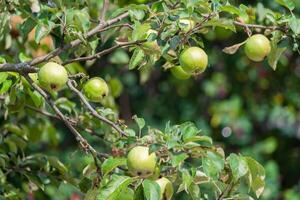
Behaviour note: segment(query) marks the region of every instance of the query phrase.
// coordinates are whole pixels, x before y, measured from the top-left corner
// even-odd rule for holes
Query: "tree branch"
[[[257,28],[264,29],[275,30],[279,30],[284,32],[288,31],[283,27],[277,26],[267,26],[255,24],[247,24],[236,21],[233,22],[233,23],[238,26],[240,26],[246,28]]]
[[[68,80],[67,84],[71,91],[72,91],[77,94],[78,98],[79,97],[83,104],[84,104],[94,117],[98,118],[101,121],[107,124],[117,131],[120,135],[125,136],[127,136],[127,133],[123,131],[120,127],[113,122],[106,118],[100,115],[91,105],[86,99],[82,93],[73,85],[72,80]]]
[[[59,47],[47,54],[46,55],[37,57],[25,63],[20,63],[14,64],[8,63],[0,64],[0,70],[3,71],[6,69],[5,71],[11,71],[22,72],[27,70],[26,67],[34,66],[43,62],[47,61],[65,51],[69,49],[71,49],[78,46],[82,44],[82,40],[78,39],[77,39],[75,40],[74,40],[68,44],[61,47]],[[94,28],[89,31],[86,35],[85,38],[89,38],[98,33],[103,29],[111,25],[120,21],[125,18],[129,15],[128,12],[126,12],[102,24],[101,23]]]
[[[82,61],[90,60],[94,59],[99,58],[104,55],[108,54],[116,49],[120,48],[121,47],[126,47],[137,44],[144,42],[144,41],[140,40],[142,41],[125,42],[120,44],[118,44],[112,47],[99,52],[93,55],[84,57],[81,57],[69,60],[64,62],[63,65],[66,65],[70,63]]]
[[[86,139],[81,136],[81,135],[73,126],[63,114],[55,104],[55,103],[46,92],[39,87],[29,76],[28,74],[23,74],[24,78],[29,82],[32,87],[42,95],[45,100],[55,112],[59,118],[59,119],[63,121],[64,123],[69,129],[79,143],[83,149],[83,150],[88,151],[94,156],[98,156],[98,152],[86,141]]]
[[[104,23],[105,21],[105,16],[108,9],[109,4],[109,0],[104,0],[103,2],[103,6],[100,14],[100,18],[99,19],[100,23]]]

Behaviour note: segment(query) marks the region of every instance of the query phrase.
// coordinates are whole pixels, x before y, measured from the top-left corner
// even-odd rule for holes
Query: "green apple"
[[[147,177],[153,174],[155,170],[156,164],[156,157],[155,153],[153,153],[149,154],[149,148],[147,147],[141,146],[137,146],[133,148],[132,148],[128,154],[127,157],[127,164],[129,171],[130,174],[134,176]]]
[[[177,79],[186,80],[184,79],[189,79],[191,76],[191,74],[183,70],[181,66],[175,66],[170,69],[170,70],[173,76],[177,78]]]
[[[184,32],[188,32],[189,31],[195,27],[195,22],[193,20],[189,19],[180,19],[179,22],[179,26]]]
[[[164,177],[161,178],[157,180],[156,179],[156,183],[160,186],[161,195],[160,199],[163,200],[171,200],[174,191],[173,190],[173,186],[170,180]]]
[[[86,97],[89,101],[96,102],[100,102],[103,98],[107,96],[109,92],[109,88],[107,84],[103,79],[98,77],[95,77],[87,81],[83,87],[83,92]]]
[[[54,62],[49,62],[47,63],[41,67],[38,73],[38,80],[41,86],[48,91],[57,91],[61,89],[65,85],[68,80],[68,73],[66,69],[61,65]]]
[[[268,38],[261,34],[256,34],[247,39],[245,46],[245,53],[250,60],[258,62],[263,60],[270,52],[271,51],[271,47],[270,42]]]
[[[208,57],[204,50],[198,47],[191,47],[187,49],[186,49],[181,53],[179,58],[180,64],[183,70],[189,73],[196,72],[200,73],[204,71],[206,69],[208,62]]]

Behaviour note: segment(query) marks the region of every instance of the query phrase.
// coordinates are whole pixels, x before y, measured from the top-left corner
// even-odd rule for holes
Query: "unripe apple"
[[[151,175],[154,173],[156,165],[156,157],[155,153],[151,153],[149,156],[149,148],[147,147],[141,146],[137,146],[133,148],[132,148],[128,154],[127,157],[127,164],[130,174],[134,176],[146,177]]]
[[[68,79],[68,74],[66,69],[62,66],[56,63],[52,62],[49,62],[42,66],[38,73],[38,78],[40,85],[48,91],[57,91],[61,89],[66,83]]]
[[[256,34],[247,39],[245,46],[245,53],[250,60],[258,62],[263,60],[270,52],[271,51],[271,47],[270,42],[268,38],[261,34]]]
[[[194,28],[195,26],[195,22],[193,20],[189,19],[180,19],[179,22],[179,27],[184,31],[182,32],[187,32]]]
[[[181,66],[175,66],[170,69],[170,70],[173,76],[177,78],[177,79],[186,80],[184,79],[189,79],[191,76],[191,74],[183,70]]]
[[[182,52],[179,58],[180,64],[183,70],[189,73],[195,72],[199,72],[199,73],[203,72],[206,68],[208,63],[208,58],[206,53],[205,52],[205,51],[198,47],[190,47]]]
[[[169,179],[168,179],[164,177],[161,178],[157,180],[156,179],[156,183],[160,186],[161,195],[160,193],[161,196],[160,199],[163,200],[170,200],[172,198],[173,194],[173,186]]]
[[[107,96],[109,92],[109,88],[107,84],[102,78],[96,77],[87,81],[83,87],[83,92],[84,94],[90,101],[95,102],[100,102],[103,98]]]

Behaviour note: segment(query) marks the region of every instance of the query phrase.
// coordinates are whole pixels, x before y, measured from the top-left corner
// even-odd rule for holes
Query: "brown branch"
[[[82,93],[73,85],[72,80],[68,80],[67,84],[71,91],[72,91],[77,94],[78,98],[79,97],[83,104],[84,104],[94,117],[98,118],[101,121],[107,124],[117,131],[117,132],[123,136],[127,136],[127,133],[122,130],[118,125],[106,118],[100,115],[91,105],[86,99]]]
[[[68,44],[61,47],[59,47],[47,54],[46,55],[37,57],[25,63],[20,63],[14,64],[8,63],[0,64],[0,70],[5,71],[11,71],[22,72],[27,70],[26,67],[34,66],[43,62],[47,61],[65,51],[69,49],[71,49],[80,45],[83,41],[79,39],[76,39]],[[98,33],[103,29],[111,25],[120,21],[125,18],[129,15],[128,12],[126,12],[102,24],[101,23],[94,28],[89,31],[86,35],[85,38],[89,38]]]
[[[3,64],[0,64],[0,72],[6,72],[11,71],[9,72],[25,73],[32,73],[37,72],[37,68],[29,66],[25,63],[18,63],[16,64],[7,63]]]
[[[109,6],[109,0],[104,0],[103,2],[103,6],[100,14],[100,18],[99,19],[100,23],[104,23],[105,21],[105,16]]]
[[[145,41],[134,41],[132,42],[126,42],[119,44],[116,45],[112,47],[99,52],[93,55],[84,57],[81,57],[69,60],[64,62],[63,65],[66,65],[70,63],[82,61],[90,60],[94,59],[99,58],[102,56],[107,54],[121,47],[127,47],[133,45],[139,44]]]
[[[283,27],[277,26],[267,26],[255,24],[247,24],[236,21],[233,22],[233,23],[238,26],[240,26],[246,28],[257,28],[264,29],[275,30],[279,30],[285,32],[287,31],[287,29]]]
[[[70,121],[64,115],[59,109],[49,95],[42,89],[30,78],[28,74],[23,74],[24,77],[36,91],[40,93],[45,100],[54,111],[61,121],[65,122],[64,123],[69,129],[79,143],[83,149],[83,150],[88,151],[94,156],[98,156],[98,152],[87,142],[85,138],[83,138],[81,134],[75,129]]]

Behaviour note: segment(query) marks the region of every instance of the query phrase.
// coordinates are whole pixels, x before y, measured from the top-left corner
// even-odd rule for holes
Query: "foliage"
[[[263,162],[262,154],[271,155],[278,145],[273,137],[256,143],[254,149],[248,148],[225,155],[223,148],[213,143],[213,139],[221,139],[210,133],[221,128],[222,135],[226,138],[234,134],[226,142],[237,146],[250,145],[251,137],[257,130],[252,121],[287,133],[296,126],[297,118],[293,107],[283,106],[283,95],[294,105],[298,103],[298,96],[294,90],[281,92],[271,97],[261,92],[255,94],[251,87],[258,87],[263,91],[282,74],[281,66],[290,64],[286,56],[299,52],[300,20],[295,12],[297,4],[290,0],[272,2],[269,9],[268,4],[258,3],[255,7],[221,0],[207,1],[176,0],[145,2],[80,0],[72,1],[53,0],[49,1],[1,1],[0,28],[0,120],[0,197],[6,199],[62,199],[71,194],[82,196],[86,199],[140,199],[155,200],[160,198],[161,187],[154,181],[161,177],[168,177],[174,188],[173,199],[238,199],[275,198],[270,191],[276,191],[278,165],[272,161],[264,162],[264,167],[250,155]],[[165,94],[164,99],[144,98],[134,74],[138,72],[140,84],[150,83],[157,71],[165,70],[164,76],[170,76],[169,70],[180,64],[179,59],[182,52],[189,46],[200,46],[208,55],[209,66],[204,72],[196,70],[187,75],[193,77],[188,80],[167,79],[160,82],[160,93]],[[242,47],[250,36],[256,32],[266,35],[270,40],[271,50],[263,64],[269,65],[276,74],[267,81],[265,68],[254,68],[250,65],[263,65],[254,63],[243,57]],[[157,171],[146,177],[131,176],[128,172],[126,154],[137,145],[149,147],[157,156]],[[66,68],[69,74],[68,81],[60,91],[45,89],[40,83],[36,74],[43,65],[50,61],[58,63]],[[97,103],[90,103],[81,91],[91,76],[100,75],[106,80],[110,92]],[[124,90],[136,98],[134,106],[138,115],[125,122],[118,117],[124,107]],[[235,55],[242,58],[236,60],[237,68],[212,73],[213,68],[217,68],[225,58],[234,60]],[[201,80],[204,74],[211,76],[202,82],[203,95],[188,102],[182,103],[186,97],[196,95],[193,82]],[[206,110],[201,114],[210,114],[210,125],[195,114],[197,109]],[[286,198],[297,198],[297,189],[285,192]],[[267,99],[262,109],[254,101]],[[226,46],[214,46],[228,38]],[[229,90],[236,90],[236,95],[228,96]],[[116,73],[132,69],[123,76]],[[97,71],[109,63],[112,67]],[[187,19],[193,22],[189,24],[181,23]],[[159,128],[152,127],[158,120]],[[175,110],[184,111],[179,116]],[[270,106],[269,97],[275,103]],[[177,125],[172,125],[171,121],[178,121]],[[168,83],[175,84],[171,90]],[[244,112],[245,107],[249,107],[249,112]],[[235,37],[242,40],[229,39]]]

